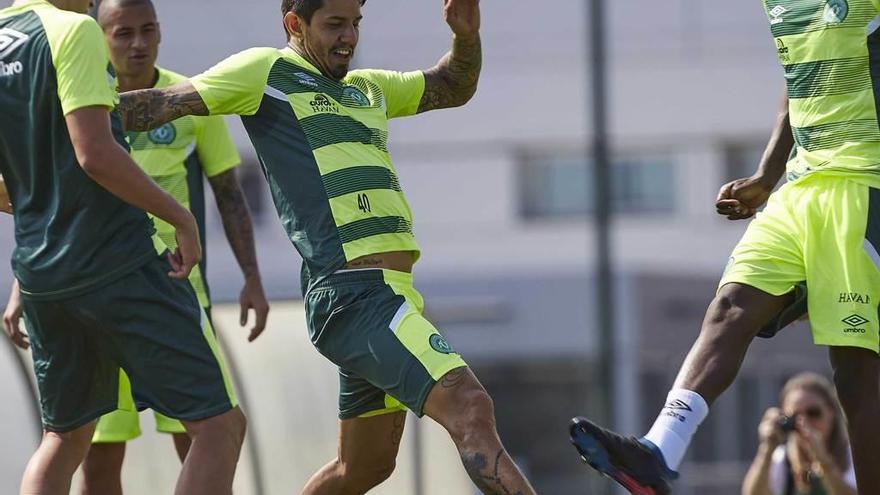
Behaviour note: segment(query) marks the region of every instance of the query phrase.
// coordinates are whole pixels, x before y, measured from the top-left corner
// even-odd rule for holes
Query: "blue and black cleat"
[[[570,428],[571,441],[583,460],[602,474],[614,480],[634,495],[671,495],[671,482],[678,477],[677,473],[667,468],[658,449],[652,444],[631,437],[627,438],[595,425],[584,417],[573,418]]]

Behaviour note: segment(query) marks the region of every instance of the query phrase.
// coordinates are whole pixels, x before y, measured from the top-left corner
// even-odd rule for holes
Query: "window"
[[[527,156],[521,167],[521,214],[527,218],[537,218],[583,216],[595,211],[593,191],[595,176],[584,155],[576,152],[566,154],[538,155]],[[621,155],[615,158],[612,168],[613,183],[612,204],[614,211],[621,213],[667,213],[675,210],[675,165],[670,155],[642,153]]]
[[[725,162],[724,181],[726,182],[751,176],[757,169],[763,154],[766,144],[759,141],[753,141],[751,142],[745,142],[729,143],[724,146],[724,156]]]

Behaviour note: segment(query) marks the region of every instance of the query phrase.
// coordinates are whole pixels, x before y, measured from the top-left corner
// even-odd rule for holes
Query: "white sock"
[[[666,403],[648,434],[643,437],[659,448],[669,469],[677,471],[680,465],[693,436],[702,422],[708,416],[709,408],[705,400],[697,393],[683,389],[674,389],[669,392]]]

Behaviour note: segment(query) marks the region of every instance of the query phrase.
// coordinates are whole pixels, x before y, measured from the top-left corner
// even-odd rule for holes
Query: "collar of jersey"
[[[316,74],[323,76],[322,72],[311,63],[289,46],[287,46],[281,50],[283,55],[287,58],[290,58],[300,66],[309,70]]]

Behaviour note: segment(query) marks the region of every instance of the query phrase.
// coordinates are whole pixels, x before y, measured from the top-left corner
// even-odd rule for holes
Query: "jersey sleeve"
[[[85,16],[77,16],[67,28],[48,34],[56,73],[58,88],[57,93],[65,116],[80,108],[94,106],[115,107],[118,102],[118,95],[115,89],[115,79],[110,71],[109,56],[103,33],[95,21]]]
[[[241,160],[237,150],[230,136],[226,123],[222,116],[210,116],[208,117],[197,117],[196,138],[196,151],[204,173],[208,177],[214,177],[239,165]]]
[[[259,110],[272,64],[280,57],[276,49],[256,48],[241,52],[226,59],[205,72],[191,79],[191,82],[204,101],[211,115],[253,115]]]
[[[401,72],[382,70],[360,70],[357,74],[379,85],[385,96],[388,118],[394,118],[415,115],[418,111],[425,88],[425,77],[423,71]]]

